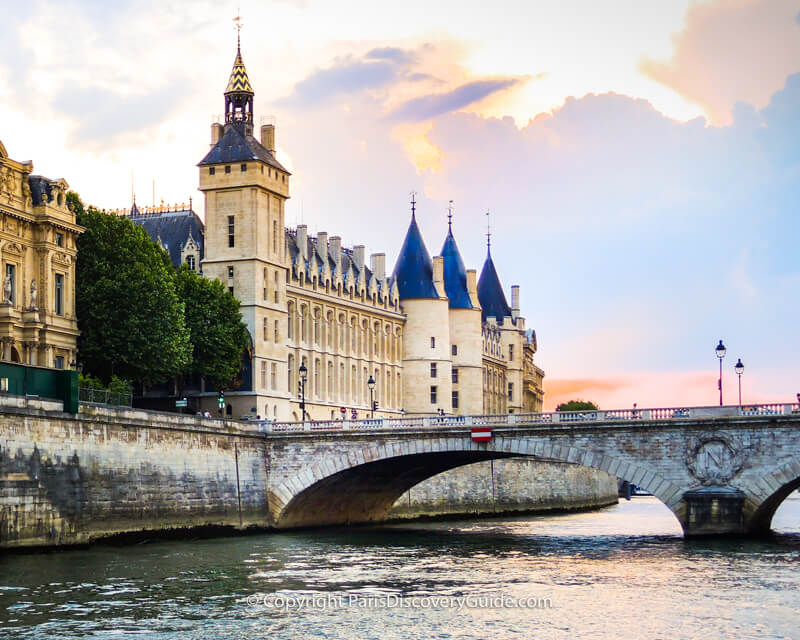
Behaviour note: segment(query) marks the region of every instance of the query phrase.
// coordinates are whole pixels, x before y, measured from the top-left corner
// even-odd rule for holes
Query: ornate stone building
[[[66,196],[68,186],[64,179],[53,180],[33,174],[33,162],[19,162],[11,159],[0,141],[0,250],[2,261],[3,290],[0,305],[0,340],[2,347],[0,357],[4,360],[54,368],[66,368],[75,360],[78,331],[75,310],[75,273],[76,239],[83,229],[75,223],[75,214],[67,207]]]
[[[224,95],[225,122],[211,124],[211,148],[199,164],[199,188],[205,197],[205,227],[194,232],[187,226],[167,244],[175,264],[186,261],[185,246],[202,246],[202,274],[225,283],[238,300],[253,343],[245,361],[244,384],[226,392],[227,412],[234,416],[257,416],[299,421],[303,403],[306,415],[315,420],[370,416],[372,400],[379,404],[375,416],[436,413],[457,414],[501,413],[542,409],[541,370],[532,365],[537,343],[519,313],[519,288],[512,288],[512,308],[508,307],[490,254],[478,282],[475,270],[465,270],[450,224],[440,256],[430,257],[417,224],[412,202],[412,219],[392,275],[386,273],[385,253],[371,254],[368,265],[363,245],[346,248],[341,237],[320,233],[310,238],[305,225],[286,229],[283,209],[290,194],[290,174],[275,157],[275,127],[271,123],[261,126],[256,139],[253,110],[254,94],[239,48]],[[157,228],[165,214],[142,216],[141,220],[153,239],[165,243]],[[216,411],[216,392],[201,393],[202,408]]]

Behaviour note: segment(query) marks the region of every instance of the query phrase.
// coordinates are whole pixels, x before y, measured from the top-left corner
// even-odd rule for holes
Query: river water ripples
[[[0,557],[0,638],[28,639],[105,638],[169,639],[324,638],[403,640],[414,638],[467,638],[500,640],[516,638],[662,638],[710,640],[716,638],[799,638],[800,630],[800,500],[795,493],[779,510],[774,524],[777,534],[767,541],[683,540],[675,517],[655,498],[638,498],[601,511],[576,514],[397,524],[371,528],[321,530],[202,540],[152,542],[126,547],[99,545],[86,549],[47,553],[8,554]]]

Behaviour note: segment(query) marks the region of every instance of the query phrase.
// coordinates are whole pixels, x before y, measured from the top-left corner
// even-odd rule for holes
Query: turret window
[[[241,164],[240,167],[241,172],[246,172],[247,170],[247,164]]]
[[[436,378],[437,376],[437,363],[431,363],[430,366],[430,374],[431,378]]]
[[[226,174],[230,174],[231,172],[231,167],[230,165],[226,165],[225,168],[225,172]]]
[[[228,266],[228,278],[233,278],[234,276],[234,267],[232,266]]]
[[[458,384],[459,380],[458,375],[458,369],[453,367],[452,372],[452,384]]]
[[[457,345],[453,344],[451,347],[451,353],[454,357],[455,356],[458,354],[458,350]]]
[[[235,216],[228,216],[228,243],[230,249],[235,246]]]
[[[508,385],[508,401],[513,401],[513,383],[509,382]]]
[[[437,386],[431,386],[430,389],[430,398],[431,404],[436,404],[437,402]]]
[[[431,340],[431,349],[435,349],[436,345],[436,342],[435,337],[431,337],[430,342]]]
[[[215,175],[215,167],[210,167],[209,170],[209,175]]]
[[[458,391],[453,391],[452,394],[452,408],[454,409],[458,409],[459,407],[459,395]]]
[[[514,357],[514,345],[509,345],[509,361],[513,361]]]

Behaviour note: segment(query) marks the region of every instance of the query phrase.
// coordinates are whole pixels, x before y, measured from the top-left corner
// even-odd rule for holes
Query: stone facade
[[[226,391],[227,415],[270,418],[280,421],[297,421],[304,417],[316,421],[369,416],[381,417],[441,413],[459,415],[542,410],[542,370],[523,366],[536,350],[535,336],[526,329],[518,307],[507,309],[507,317],[484,318],[475,270],[464,271],[451,229],[441,255],[430,260],[416,226],[415,246],[422,244],[421,261],[409,263],[431,267],[422,297],[400,290],[398,272],[387,273],[384,253],[373,253],[367,265],[364,245],[344,247],[341,237],[322,232],[310,237],[305,224],[291,230],[285,227],[284,203],[290,196],[290,173],[275,159],[275,124],[263,124],[256,140],[252,111],[253,91],[239,51],[225,94],[226,122],[212,124],[210,150],[199,166],[199,190],[204,193],[206,214],[202,274],[225,283],[238,300],[253,343],[245,361],[250,385]],[[216,413],[216,392],[201,396],[201,406]],[[371,377],[375,382],[372,394],[366,383]],[[490,287],[500,288],[496,273]],[[448,288],[458,279],[459,292]],[[299,372],[305,366],[305,382]]]
[[[75,310],[75,277],[76,241],[83,229],[75,223],[75,215],[67,206],[66,197],[68,186],[64,179],[52,180],[33,174],[33,162],[19,162],[11,159],[0,141],[0,250],[2,261],[0,277],[3,281],[2,300],[0,304],[0,357],[5,360],[47,367],[66,368],[75,360],[78,331]]]

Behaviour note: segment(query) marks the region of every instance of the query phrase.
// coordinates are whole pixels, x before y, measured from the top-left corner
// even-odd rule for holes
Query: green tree
[[[178,295],[185,307],[185,322],[190,334],[190,341],[193,348],[191,360],[186,368],[186,373],[201,375],[216,388],[224,388],[239,374],[242,364],[242,353],[249,347],[250,339],[246,325],[242,321],[239,302],[220,281],[201,277],[186,265],[181,265],[176,275],[176,286]]]
[[[570,400],[570,401],[560,404],[556,408],[556,412],[577,411],[595,411],[600,409],[594,402],[579,400]]]
[[[148,385],[164,381],[183,372],[191,359],[191,347],[184,319],[184,308],[177,295],[174,274],[168,255],[149,238],[144,230],[123,217],[105,214],[91,207],[85,208],[77,195],[70,193],[67,199],[76,214],[76,221],[86,229],[77,241],[78,255],[76,282],[76,308],[81,334],[78,341],[79,356],[88,372],[108,382],[114,375]]]

